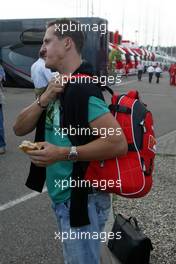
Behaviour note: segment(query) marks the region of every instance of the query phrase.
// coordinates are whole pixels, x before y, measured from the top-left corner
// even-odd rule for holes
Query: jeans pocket
[[[96,199],[96,205],[98,209],[102,210],[106,210],[110,209],[111,205],[111,195],[108,193],[103,192],[99,192],[98,194],[97,192]]]
[[[105,224],[108,219],[111,208],[111,195],[108,193],[99,193],[101,194],[97,194],[96,201],[96,210],[97,212],[99,225],[100,231],[103,231],[105,226]]]

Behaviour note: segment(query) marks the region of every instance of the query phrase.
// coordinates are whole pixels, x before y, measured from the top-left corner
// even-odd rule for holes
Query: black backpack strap
[[[80,128],[89,128],[88,115],[88,101],[90,96],[95,96],[103,100],[103,96],[100,89],[93,84],[89,84],[89,87],[83,85],[70,83],[66,88],[60,97],[61,108],[60,109],[60,115],[61,127],[65,127],[69,129],[70,125],[71,127]],[[79,186],[79,185],[71,189],[70,217],[70,225],[73,227],[77,227],[90,224],[88,213],[88,209],[87,205],[88,199],[88,194],[92,190],[87,186]],[[73,164],[73,169],[72,178],[76,183],[81,180],[84,180],[84,176],[90,161],[78,161]],[[77,146],[86,144],[96,138],[92,135],[78,135],[80,134],[72,135],[68,133],[68,137],[73,145]]]
[[[111,112],[114,111],[115,112],[122,113],[131,114],[131,109],[129,107],[123,106],[117,104],[115,105],[111,104],[110,106],[109,104],[109,108]]]
[[[103,86],[104,89],[108,91],[111,95],[112,97],[114,94],[113,90],[109,87],[107,86]],[[100,85],[102,88],[101,84]]]
[[[137,151],[134,143],[129,143],[128,146],[128,151],[132,151],[136,152]]]
[[[29,174],[25,184],[27,187],[38,192],[42,192],[46,178],[46,167],[39,167],[37,166],[33,163],[31,163],[30,168]],[[44,141],[45,139],[45,133],[44,135],[45,128],[46,110],[41,114],[41,116],[38,121],[36,129],[35,140],[35,142]]]

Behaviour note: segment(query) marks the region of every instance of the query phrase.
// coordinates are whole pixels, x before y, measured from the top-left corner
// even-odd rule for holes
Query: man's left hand
[[[41,145],[42,149],[41,150],[37,150],[27,151],[27,155],[28,154],[30,158],[32,163],[33,163],[37,166],[41,167],[45,167],[58,161],[63,159],[63,151],[62,153],[63,148],[49,143],[47,142],[37,142]]]

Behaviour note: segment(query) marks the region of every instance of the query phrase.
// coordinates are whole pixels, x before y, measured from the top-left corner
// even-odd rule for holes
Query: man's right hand
[[[20,114],[18,115],[15,123],[13,127],[14,131],[17,136],[23,136],[33,131],[36,127],[38,121],[43,111],[43,109],[37,105],[37,100],[30,105],[22,110]],[[47,106],[51,101],[55,100],[60,93],[64,91],[64,89],[66,82],[62,82],[57,79],[53,78],[50,82],[46,90],[40,97],[40,102],[42,106]]]
[[[66,82],[63,83],[62,78],[63,77],[61,74],[59,79],[54,78],[50,81],[46,90],[41,96],[40,99],[40,101],[43,106],[47,106],[51,101],[55,100],[58,96],[58,95],[64,91],[64,89]]]

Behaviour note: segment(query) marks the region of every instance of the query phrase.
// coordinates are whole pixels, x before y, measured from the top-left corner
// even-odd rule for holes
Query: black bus
[[[44,35],[46,23],[56,18],[47,18],[45,19],[20,19],[0,20],[0,62],[4,68],[7,74],[9,80],[15,82],[18,86],[23,87],[33,87],[30,75],[30,70],[31,66],[38,58],[39,50],[42,44],[42,40]],[[80,18],[72,18],[73,20],[80,21],[80,25],[81,24],[86,36],[86,42],[83,51],[83,59],[85,59],[93,65],[95,73],[99,76],[107,74],[108,46],[108,25],[107,20],[101,18],[93,17],[82,17]]]

